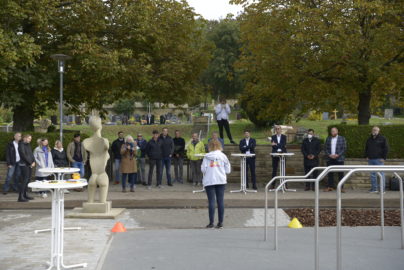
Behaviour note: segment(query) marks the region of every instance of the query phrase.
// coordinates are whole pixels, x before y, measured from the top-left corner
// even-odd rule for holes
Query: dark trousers
[[[153,159],[149,159],[149,166],[148,181],[148,185],[151,186],[152,182],[154,167],[156,167],[156,185],[161,185],[161,180],[162,178],[161,173],[162,175],[162,170],[161,165],[162,167],[162,161],[160,160]]]
[[[166,170],[167,184],[171,184],[171,158],[169,157],[167,157],[162,159],[162,169],[161,178],[162,178],[164,171],[164,167]],[[161,184],[161,180],[160,178],[160,182]]]
[[[280,158],[278,157],[272,157],[272,177],[273,179],[276,175],[277,177],[279,166]]]
[[[339,181],[343,178],[344,174],[344,172],[337,172],[339,173],[334,172],[330,172],[328,175],[328,180],[327,187],[332,188],[334,188],[334,175],[337,174],[338,174],[338,177]],[[329,159],[327,162],[327,166],[338,165],[344,165],[344,161],[339,161],[335,159]],[[343,189],[343,186],[342,187]]]
[[[128,177],[128,183],[130,184],[130,188],[134,188],[135,182],[136,184],[137,177],[137,173],[122,173],[122,189],[125,189],[126,187],[126,180]]]
[[[32,172],[32,168],[28,166],[20,166],[21,174],[21,175],[19,183],[19,198],[25,198],[27,195],[27,187],[29,182],[31,178]]]
[[[304,165],[304,168],[305,174],[309,173],[311,169],[312,169],[319,166],[315,164],[313,165]],[[313,182],[306,182],[305,184],[307,188],[309,188],[314,189],[315,185],[315,183]],[[318,177],[318,170],[316,170],[309,176],[307,177],[313,179]]]
[[[205,186],[205,190],[208,198],[209,208],[209,223],[212,224],[214,223],[215,209],[215,203],[217,203],[218,211],[218,215],[219,223],[223,223],[224,213],[224,198],[225,184],[221,185],[217,185]]]
[[[192,179],[193,184],[194,183],[202,183],[202,173],[201,171],[202,159],[197,159],[199,160],[190,160],[190,167]]]
[[[219,129],[220,138],[224,139],[223,128],[224,127],[226,131],[228,137],[230,141],[233,141],[232,136],[231,134],[228,120],[227,120],[221,119],[223,120],[217,120],[218,125]]]
[[[253,186],[255,189],[256,185],[256,177],[255,168],[256,168],[255,164],[256,158],[254,157],[250,158],[246,158],[246,182],[248,186],[249,180],[248,182],[248,177],[249,173],[248,173],[250,170],[252,181]]]
[[[185,160],[181,157],[173,157],[174,168],[175,176],[175,180],[181,183],[183,182],[183,160]]]

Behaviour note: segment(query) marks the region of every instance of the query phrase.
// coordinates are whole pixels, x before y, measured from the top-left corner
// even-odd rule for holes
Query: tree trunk
[[[365,92],[360,92],[359,95],[358,114],[358,124],[361,125],[368,125],[371,116],[370,109],[371,96],[371,92],[372,91],[368,90]]]
[[[13,131],[16,132],[33,131],[34,129],[33,123],[34,121],[34,109],[30,106],[29,102],[28,104],[24,104],[14,107],[13,112]]]

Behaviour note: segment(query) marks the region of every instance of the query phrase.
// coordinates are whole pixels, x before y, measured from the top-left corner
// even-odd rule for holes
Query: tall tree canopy
[[[403,101],[403,72],[404,48],[402,31],[403,27],[402,20],[403,8],[402,1],[388,0],[346,0],[328,1],[306,0],[293,1],[287,0],[264,0],[258,1],[234,0],[233,3],[245,4],[245,11],[240,18],[241,24],[242,56],[238,66],[244,70],[247,83],[242,99],[242,105],[250,116],[259,124],[265,124],[268,119],[283,119],[296,109],[303,113],[309,110],[322,110],[329,111],[339,107],[345,111],[358,112],[358,124],[368,124],[372,109],[383,103],[388,93]]]
[[[234,98],[243,91],[244,86],[241,77],[240,71],[235,69],[234,64],[239,59],[241,52],[240,50],[241,46],[239,24],[237,20],[230,17],[219,21],[208,21],[206,32],[206,39],[215,45],[213,52],[212,58],[207,68],[203,74],[202,79],[204,86],[210,90],[213,96],[223,96],[229,98]]]
[[[0,97],[0,104],[13,109],[14,130],[32,130],[34,117],[40,115],[46,110],[57,106],[58,96],[58,77],[56,64],[49,56],[55,53],[63,53],[73,57],[67,63],[64,95],[67,106],[74,112],[83,103],[89,109],[102,109],[102,105],[113,103],[116,99],[136,95],[152,101],[167,103],[183,104],[193,97],[193,88],[197,89],[198,80],[202,71],[208,63],[210,55],[209,47],[202,37],[201,22],[194,19],[195,14],[185,1],[163,0],[97,0],[75,1],[35,0],[0,0]]]

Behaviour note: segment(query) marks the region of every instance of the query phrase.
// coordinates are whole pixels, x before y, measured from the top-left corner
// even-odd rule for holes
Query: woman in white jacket
[[[36,167],[35,179],[38,180],[46,180],[50,174],[44,173],[39,171],[39,169],[44,168],[54,168],[54,165],[50,147],[49,147],[47,138],[43,138],[38,141],[38,146],[34,151],[33,155],[34,153],[35,161],[37,166]],[[47,195],[46,192],[40,191],[41,196],[46,199]]]
[[[205,189],[208,199],[209,205],[209,224],[205,227],[210,228],[214,228],[215,205],[215,201],[217,202],[218,212],[218,217],[219,221],[216,228],[223,228],[224,208],[224,195],[225,187],[227,183],[227,178],[226,174],[229,174],[231,171],[231,166],[229,161],[226,155],[222,152],[222,148],[221,143],[217,140],[211,140],[208,145],[209,153],[205,155],[201,166],[201,170],[204,175],[203,180],[203,185]]]

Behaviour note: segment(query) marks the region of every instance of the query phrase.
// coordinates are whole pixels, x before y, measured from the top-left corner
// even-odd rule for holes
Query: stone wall
[[[271,179],[272,169],[272,160],[269,154],[271,150],[271,145],[259,145],[256,150],[256,167],[257,181],[260,183],[266,183]],[[286,168],[287,175],[304,175],[303,158],[298,145],[288,145],[288,151],[295,153],[295,155],[287,159]],[[232,173],[229,175],[228,182],[238,183],[240,180],[240,157],[231,157],[231,153],[239,153],[239,149],[237,145],[225,145],[225,152],[229,159],[232,165]],[[364,173],[358,173],[348,182],[347,187],[366,189],[370,187],[369,175]],[[5,162],[0,162],[0,184],[4,183],[6,172],[7,170]],[[366,159],[347,159],[345,164],[349,165],[358,164],[366,164]],[[404,159],[396,160],[388,160],[385,165],[404,165]],[[325,161],[322,154],[320,161],[320,166],[325,166]],[[387,174],[387,178],[392,175]],[[327,180],[323,180],[324,183]]]

